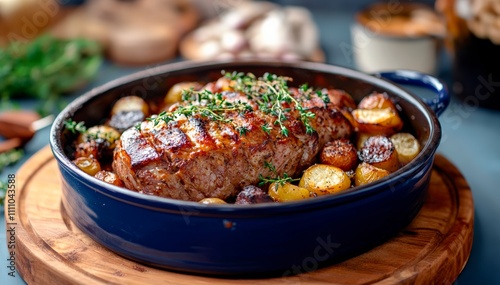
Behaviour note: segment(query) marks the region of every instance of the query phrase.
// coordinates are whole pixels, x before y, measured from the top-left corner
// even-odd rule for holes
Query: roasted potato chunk
[[[122,133],[126,130],[145,120],[145,114],[140,110],[134,110],[130,111],[125,111],[119,112],[111,116],[111,119],[106,123],[111,127]]]
[[[390,139],[384,136],[372,136],[367,139],[358,154],[361,161],[368,163],[372,165],[386,170],[390,172],[393,172],[399,169],[400,165],[397,151],[394,145]]]
[[[109,126],[102,125],[98,125],[90,128],[85,132],[80,134],[77,140],[78,143],[88,142],[93,141],[100,142],[107,142],[110,149],[114,149],[115,145],[115,141],[119,139],[121,135],[117,130]]]
[[[358,107],[360,109],[380,109],[391,108],[392,110],[397,111],[395,104],[393,102],[386,93],[381,93],[375,92],[365,97],[359,102]]]
[[[344,91],[339,89],[328,89],[327,91],[330,102],[334,105],[340,108],[349,109],[354,109],[356,108],[356,104],[354,100],[351,95]]]
[[[274,201],[279,202],[295,201],[299,200],[308,199],[311,195],[310,190],[288,183],[280,184],[282,183],[274,182],[269,187],[268,194]]]
[[[398,154],[398,158],[401,165],[406,165],[416,157],[420,151],[420,145],[418,141],[412,134],[408,133],[398,133],[391,136],[390,139],[393,143],[396,149]]]
[[[384,169],[376,167],[365,162],[361,162],[358,166],[355,171],[354,178],[354,182],[355,186],[359,186],[374,182],[390,174],[390,172]]]
[[[274,200],[265,192],[260,188],[256,186],[250,185],[248,185],[243,188],[241,192],[237,195],[236,199],[235,204],[254,204],[270,202],[274,202]]]
[[[99,171],[94,175],[94,176],[98,179],[110,184],[121,187],[125,186],[124,185],[123,183],[114,172],[103,170]]]
[[[219,198],[205,198],[201,200],[197,203],[204,204],[228,204],[225,201]]]
[[[100,171],[101,171],[101,167],[99,161],[96,159],[92,157],[79,157],[74,160],[75,165],[86,173],[92,176],[93,176]]]
[[[359,150],[361,149],[366,141],[369,137],[373,136],[372,134],[357,132],[355,138],[356,149]]]
[[[82,142],[77,144],[75,150],[74,154],[73,154],[75,159],[81,157],[91,157],[91,156],[97,159],[106,158],[111,158],[112,152],[113,151],[109,149],[107,144],[101,142],[99,143],[93,140],[85,142]]]
[[[164,98],[164,103],[167,104],[173,104],[182,101],[182,94],[183,90],[191,90],[189,89],[198,90],[203,86],[198,82],[181,82],[172,86],[169,90]]]
[[[111,115],[114,115],[121,112],[137,111],[141,111],[145,116],[148,116],[149,112],[149,107],[145,100],[140,97],[136,96],[128,96],[120,98],[118,101],[115,102],[111,111]]]
[[[358,162],[357,151],[353,144],[349,140],[345,139],[339,139],[327,143],[323,149],[320,155],[320,160],[322,164],[326,164],[335,166],[345,171],[347,171],[355,168]]]
[[[383,109],[357,109],[352,111],[353,116],[357,127],[360,132],[367,133],[375,135],[384,135],[389,136],[401,130],[403,126],[403,122],[397,112],[391,108],[385,108]]]
[[[337,167],[330,165],[321,164],[317,164],[310,167],[306,170],[301,178],[299,183],[299,187],[303,187],[317,195],[323,195],[327,194],[336,193],[350,188],[351,183],[350,179],[346,173],[341,169]]]

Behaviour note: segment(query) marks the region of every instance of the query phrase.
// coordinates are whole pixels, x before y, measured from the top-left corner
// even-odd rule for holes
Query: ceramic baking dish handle
[[[389,80],[395,83],[411,85],[419,87],[423,87],[431,90],[435,92],[436,96],[431,99],[427,99],[423,98],[424,102],[431,107],[437,116],[443,113],[445,109],[446,109],[450,102],[450,98],[446,84],[437,78],[427,74],[421,73],[416,71],[404,70],[381,72],[374,74],[375,76]]]

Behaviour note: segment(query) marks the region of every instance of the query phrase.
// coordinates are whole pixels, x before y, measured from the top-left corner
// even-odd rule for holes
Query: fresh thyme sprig
[[[69,120],[65,120],[63,123],[66,129],[70,131],[74,134],[79,133],[84,133],[88,130],[87,129],[84,122],[82,121],[78,122],[71,120],[73,119],[67,119]]]
[[[305,127],[307,135],[315,132],[310,120],[315,118],[315,114],[302,106],[298,99],[293,96],[288,88],[287,82],[292,80],[291,78],[268,73],[258,78],[253,74],[249,73],[237,72],[228,73],[222,71],[223,75],[230,80],[230,87],[246,95],[248,99],[256,104],[261,112],[272,115],[277,118],[273,124],[279,126],[280,134],[286,137],[289,136],[289,130],[286,126],[286,122],[290,113],[295,110],[299,113],[300,119]],[[173,112],[164,112],[146,119],[156,126],[161,122],[169,123],[183,116],[190,117],[197,115],[208,118],[215,121],[232,124],[237,131],[242,135],[246,134],[249,130],[244,126],[237,126],[232,119],[227,116],[227,112],[236,112],[240,114],[253,111],[253,107],[249,103],[238,101],[234,102],[230,102],[224,99],[222,93],[214,93],[208,90],[204,90],[196,91],[192,89],[183,91],[182,96],[183,101],[190,104],[179,104]],[[267,123],[261,126],[261,129],[269,135],[274,128]],[[303,92],[313,93],[313,91],[306,84],[301,87]],[[140,130],[141,126],[136,124],[136,129]],[[324,100],[325,96],[321,95],[317,94]]]
[[[234,102],[230,102],[224,99],[221,93],[214,93],[208,90],[195,91],[192,89],[188,90],[184,90],[182,95],[183,101],[190,101],[192,104],[184,105],[180,104],[173,112],[162,112],[156,116],[146,119],[152,122],[154,126],[158,125],[161,121],[167,123],[176,119],[182,116],[190,117],[199,114],[203,117],[216,121],[233,124],[236,130],[242,135],[246,134],[249,130],[244,126],[237,126],[232,119],[228,118],[225,114],[233,111],[242,114],[253,110],[252,106],[245,102],[238,101]]]
[[[274,183],[278,184],[283,185],[286,183],[289,183],[300,180],[299,178],[295,178],[289,177],[287,173],[284,173],[282,178],[276,173],[276,168],[272,163],[265,161],[264,166],[274,173],[275,177],[268,177],[270,176],[265,177],[264,178],[262,174],[259,174],[259,178],[260,182],[259,181],[259,186],[262,186],[266,184],[270,184]]]
[[[267,114],[271,114],[277,118],[274,124],[279,125],[280,131],[283,136],[289,136],[289,131],[285,124],[287,116],[294,108],[299,112],[301,121],[305,126],[307,134],[311,134],[315,131],[310,123],[310,119],[314,118],[315,114],[303,107],[297,99],[292,96],[288,88],[287,82],[293,79],[269,73],[265,73],[262,77],[257,78],[251,73],[234,72],[230,73],[223,72],[224,76],[234,82],[232,87],[239,91],[245,92],[249,99],[257,103],[259,110]],[[271,129],[269,125],[265,125],[261,128],[268,134]],[[307,89],[307,85],[301,85]]]

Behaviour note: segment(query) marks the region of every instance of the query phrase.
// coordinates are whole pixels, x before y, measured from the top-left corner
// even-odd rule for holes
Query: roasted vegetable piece
[[[82,142],[78,144],[77,145],[75,149],[74,156],[75,159],[81,157],[91,157],[91,156],[97,159],[100,159],[104,157],[106,158],[110,158],[112,154],[112,150],[109,149],[107,144],[102,141],[98,143],[94,140],[90,140],[92,141],[88,141]]]
[[[349,140],[345,139],[339,139],[327,143],[323,149],[320,155],[320,160],[322,164],[326,164],[335,166],[345,171],[347,171],[355,168],[358,162],[357,151],[353,144]]]
[[[370,164],[377,167],[384,169],[390,172],[396,171],[400,166],[398,158],[398,154],[394,145],[390,139],[384,136],[372,136],[367,139],[358,154],[360,160]]]
[[[121,112],[137,111],[141,111],[145,116],[149,116],[149,107],[145,100],[140,97],[136,96],[127,96],[121,98],[117,101],[115,103],[111,111],[111,115],[114,115]]]
[[[134,110],[132,111],[127,111],[119,112],[111,116],[111,118],[107,124],[111,127],[114,128],[121,133],[122,133],[126,130],[145,120],[145,116],[143,112],[140,110]]]
[[[236,199],[235,204],[255,204],[260,203],[273,202],[273,199],[265,192],[260,188],[256,186],[250,185],[249,186],[245,186],[242,191],[238,194]]]
[[[102,171],[97,172],[94,176],[98,179],[110,184],[117,186],[122,187],[124,186],[123,182],[118,178],[116,174],[110,171],[104,170],[100,170]]]
[[[389,136],[401,130],[403,126],[403,122],[397,112],[391,108],[385,108],[383,109],[357,109],[352,111],[353,116],[357,127],[360,132],[369,133],[375,135],[384,135]]]
[[[109,126],[101,125],[90,127],[87,131],[80,134],[77,140],[78,143],[94,141],[100,142],[100,141],[108,143],[108,148],[113,149],[115,148],[115,141],[120,138],[120,133],[115,129]]]
[[[173,104],[182,101],[182,91],[184,90],[188,90],[192,89],[194,90],[198,90],[203,86],[198,82],[181,82],[172,86],[167,93],[164,99],[164,103],[167,104]]]
[[[279,202],[295,201],[300,200],[307,199],[311,197],[311,193],[308,189],[294,185],[290,183],[286,183],[282,184],[278,182],[273,182],[269,187],[268,191],[269,195],[274,201]]]
[[[317,195],[322,195],[334,193],[339,192],[345,190],[349,188],[351,184],[350,179],[345,172],[341,169],[337,167],[329,165],[321,164],[317,164],[308,168],[304,173],[299,182],[299,186],[307,189]]]
[[[420,150],[420,145],[418,141],[412,134],[408,133],[398,133],[391,136],[390,139],[393,143],[398,153],[398,158],[401,165],[406,165],[415,158],[418,154]]]
[[[384,169],[376,167],[365,162],[361,162],[356,169],[354,177],[354,182],[355,186],[359,186],[374,182],[390,174],[390,172]]]
[[[330,89],[326,92],[328,93],[328,97],[331,103],[336,106],[347,109],[351,110],[356,108],[356,104],[352,96],[343,90],[337,89]]]
[[[225,201],[219,198],[205,198],[201,200],[198,202],[201,204],[228,204]]]
[[[397,111],[395,104],[393,102],[386,93],[381,93],[375,92],[363,98],[358,105],[359,110],[360,109],[381,109],[390,108],[395,111]]]
[[[149,107],[147,103],[141,98],[137,96],[127,96],[119,99],[113,106],[111,113],[111,117],[109,121],[108,120],[108,125],[116,129],[121,133],[130,128],[143,121],[149,113]]]
[[[362,148],[365,142],[369,137],[373,136],[372,134],[357,132],[355,138],[356,149],[359,150]]]
[[[92,157],[80,157],[78,158],[77,158],[73,161],[78,168],[79,168],[88,174],[92,176],[93,176],[100,171],[101,171],[101,167],[100,164],[97,159],[96,159]]]

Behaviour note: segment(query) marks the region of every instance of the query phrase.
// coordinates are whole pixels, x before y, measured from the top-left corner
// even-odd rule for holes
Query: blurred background
[[[484,153],[483,159],[471,160],[464,154],[461,158],[452,156],[471,144],[466,130],[473,132],[485,123],[498,121],[499,117],[495,110],[500,109],[500,49],[500,0],[389,0],[385,1],[363,0],[340,1],[298,0],[253,1],[247,0],[0,0],[0,181],[13,172],[33,154],[48,143],[48,126],[55,115],[70,101],[89,90],[116,78],[162,64],[184,60],[241,59],[267,59],[316,61],[348,67],[369,73],[391,69],[412,69],[432,74],[446,82],[452,92],[452,106],[442,117],[445,134],[463,139],[453,143],[445,137],[443,143],[448,147],[445,151],[459,166],[468,167],[471,161],[482,166],[483,161],[500,158],[500,152]],[[483,285],[491,277],[500,282],[498,262],[494,263],[481,258],[488,249],[476,245],[476,251],[457,284],[472,284],[481,278]],[[499,229],[482,236],[480,224],[476,231],[486,244],[497,244]],[[475,200],[482,204],[482,209],[499,209],[494,205],[488,205],[491,196],[476,193]],[[20,122],[29,129],[28,133],[7,133],[13,121]],[[470,184],[493,185],[493,181],[469,174]],[[22,121],[10,112],[23,110]],[[487,134],[498,133],[498,126],[483,132]],[[35,127],[31,123],[46,118]],[[491,215],[484,211],[483,218]]]

